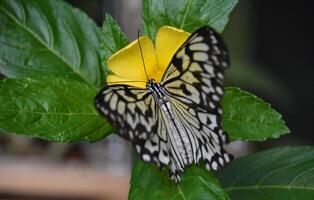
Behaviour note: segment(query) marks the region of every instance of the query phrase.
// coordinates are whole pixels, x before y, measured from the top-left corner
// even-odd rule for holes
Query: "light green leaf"
[[[44,75],[68,78],[79,80],[92,85],[98,86],[103,83],[102,73],[100,65],[99,47],[100,39],[100,29],[81,11],[73,8],[63,1],[57,0],[46,0],[42,1],[30,0],[1,0],[0,9],[0,72],[9,77],[19,78],[24,77],[39,78]]]
[[[126,46],[128,43],[127,39],[124,33],[122,32],[120,27],[118,23],[108,14],[105,16],[105,20],[103,24],[102,31],[102,38],[100,46],[100,52],[102,63],[103,68],[107,71],[107,65],[106,63],[108,58],[116,52]]]
[[[221,187],[219,183],[213,175],[208,171],[200,167],[192,166],[187,168],[183,176],[180,184],[177,184],[169,178],[169,174],[167,170],[160,170],[154,165],[145,163],[141,160],[137,160],[132,170],[131,187],[129,193],[129,200],[161,200],[165,199],[186,200],[229,200],[228,196]]]
[[[175,1],[171,0],[164,0],[160,1],[152,0],[143,0],[142,13],[142,27],[144,31],[150,38],[154,39],[157,31],[161,27],[167,25],[179,28],[184,30],[188,32],[192,32],[204,25],[208,25],[221,32],[224,28],[229,19],[229,15],[237,3],[237,0],[179,0]]]
[[[226,88],[224,96],[222,100],[223,114],[222,120],[224,129],[229,135],[231,139],[235,140],[239,139],[240,140],[261,141],[265,140],[269,138],[277,138],[281,135],[286,134],[290,132],[288,128],[283,120],[281,115],[273,109],[272,109],[270,105],[254,95],[236,88]]]
[[[314,196],[314,148],[310,147],[287,147],[283,148],[278,148],[237,159],[218,176],[226,190],[230,195],[232,200],[303,200],[312,200]]]
[[[87,140],[88,141],[95,141],[99,140],[112,132],[111,126],[107,123],[105,119],[98,114],[94,108],[93,99],[97,92],[94,87],[81,82],[67,79],[45,78],[38,80],[27,78],[25,79],[5,79],[0,81],[0,129],[10,132],[27,135],[53,141],[67,142]]]

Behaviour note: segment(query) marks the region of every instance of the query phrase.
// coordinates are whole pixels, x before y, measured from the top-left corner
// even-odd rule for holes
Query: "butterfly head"
[[[151,92],[155,99],[155,100],[159,100],[158,101],[164,98],[165,96],[164,90],[163,89],[158,82],[157,83],[154,79],[150,79],[150,81],[149,79],[146,85],[146,88]]]
[[[151,79],[147,81],[146,88],[151,91],[154,91],[155,88],[159,87],[159,84],[153,79]]]

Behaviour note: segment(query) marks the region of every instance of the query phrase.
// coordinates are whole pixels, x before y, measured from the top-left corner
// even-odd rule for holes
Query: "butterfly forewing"
[[[183,101],[188,102],[191,104],[196,104],[207,110],[211,111],[219,108],[219,103],[223,94],[223,78],[225,69],[229,67],[229,58],[227,49],[219,34],[209,27],[203,27],[190,36],[190,37],[175,54],[168,68],[164,74],[161,84],[163,86],[172,94]]]
[[[106,117],[113,126],[118,128],[118,134],[126,139],[133,141],[136,141],[140,139],[145,140],[151,137],[150,134],[156,132],[156,111],[155,113],[156,106],[154,102],[152,97],[146,89],[142,89],[131,86],[123,85],[113,85],[105,88],[96,96],[95,101],[96,108]]]

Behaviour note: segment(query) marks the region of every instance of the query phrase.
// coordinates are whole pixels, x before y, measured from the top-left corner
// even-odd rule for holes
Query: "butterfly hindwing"
[[[140,156],[141,159],[147,162],[155,162],[160,167],[169,164],[169,157],[166,144],[165,135],[165,129],[162,125],[157,127],[158,121],[161,117],[156,104],[150,93],[146,89],[142,89],[126,85],[113,85],[105,87],[96,97],[95,102],[96,108],[102,113],[114,127],[118,127],[118,134],[124,138],[131,141],[136,151]],[[161,134],[155,134],[157,133],[163,133]]]
[[[218,127],[216,120],[216,116],[207,112],[206,110],[195,108],[187,107],[187,105],[180,101],[176,99],[171,99],[172,106],[174,115],[180,120],[180,123],[184,124],[184,130],[187,134],[190,142],[192,144],[193,159],[195,163],[199,163],[202,159],[205,163],[205,165],[208,170],[217,170],[224,166],[225,164],[230,162],[232,158],[223,148],[221,142],[221,137],[219,131],[223,131]],[[180,173],[180,171],[177,172]]]

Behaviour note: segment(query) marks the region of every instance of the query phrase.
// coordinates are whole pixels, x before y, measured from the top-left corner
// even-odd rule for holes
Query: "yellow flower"
[[[168,26],[164,26],[159,29],[156,36],[155,47],[152,42],[147,36],[143,36],[129,44],[129,45],[117,52],[108,59],[107,64],[109,68],[113,74],[107,76],[107,81],[108,85],[118,84],[119,82],[125,84],[142,88],[146,88],[147,77],[146,76],[142,58],[139,45],[139,41],[141,46],[146,69],[148,79],[153,79],[159,83],[162,77],[162,76],[176,51],[186,40],[189,36],[191,34],[183,31],[184,30],[177,29],[173,27]],[[140,82],[133,82],[138,81]]]

